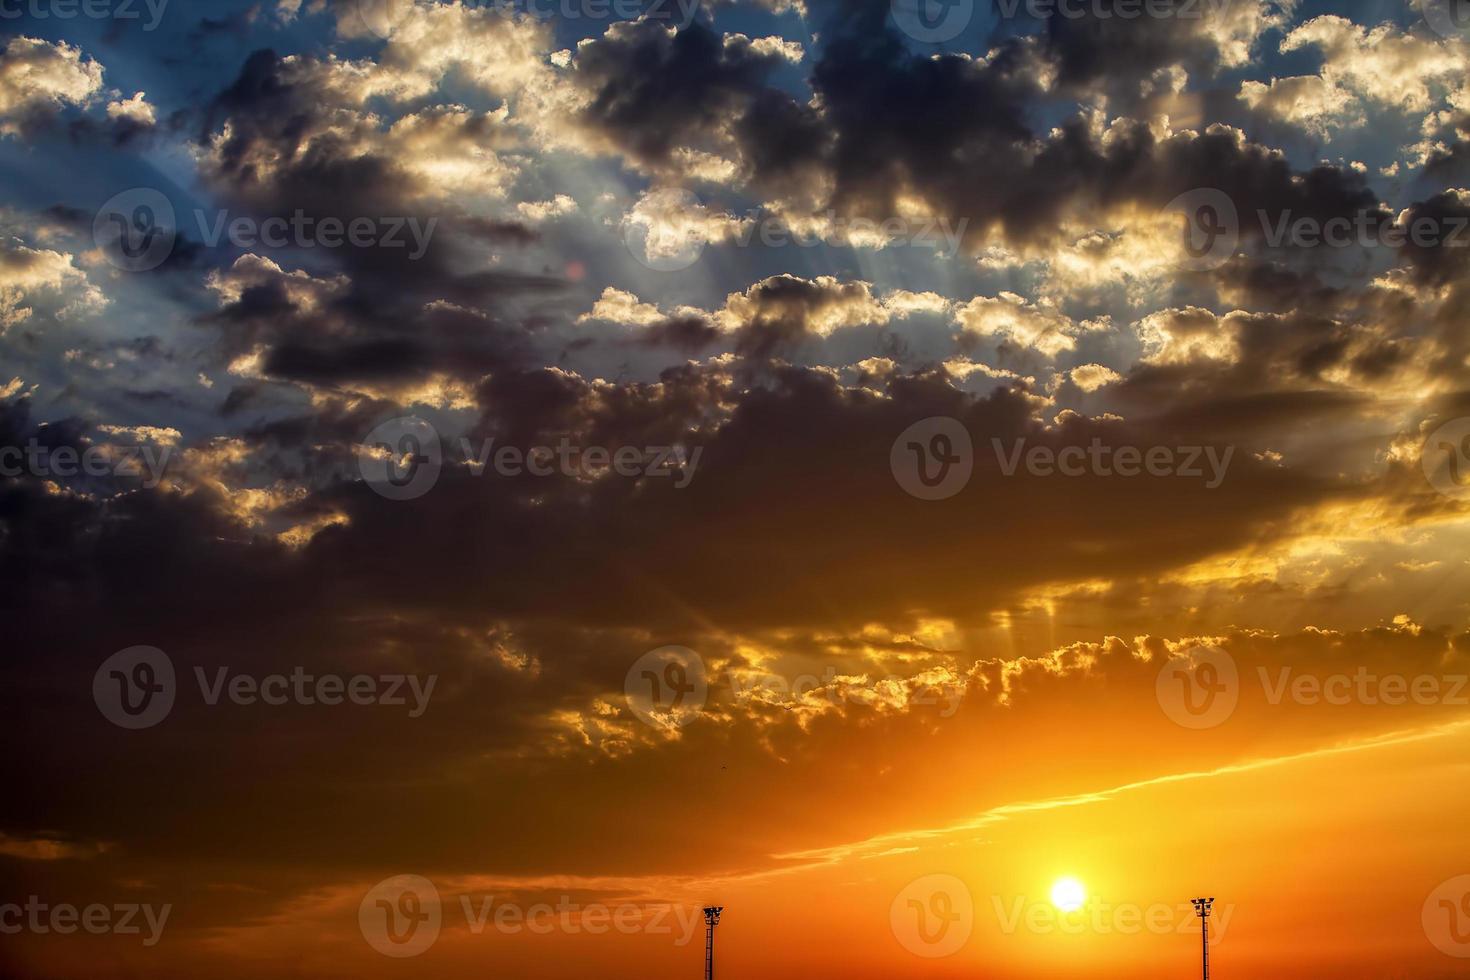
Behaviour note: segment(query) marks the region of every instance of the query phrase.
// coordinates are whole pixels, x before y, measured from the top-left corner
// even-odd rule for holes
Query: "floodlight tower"
[[[1191,900],[1197,916],[1201,919],[1202,927],[1203,980],[1208,980],[1209,976],[1208,953],[1208,919],[1211,913],[1211,909],[1215,899],[1211,897]]]
[[[719,922],[723,907],[704,907],[703,912],[707,926],[706,957],[704,980],[713,980],[713,949],[714,931]]]

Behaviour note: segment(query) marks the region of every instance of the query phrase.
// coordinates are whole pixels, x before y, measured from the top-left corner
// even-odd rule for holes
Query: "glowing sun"
[[[1067,877],[1059,880],[1053,885],[1050,895],[1052,903],[1060,910],[1064,912],[1072,912],[1081,908],[1085,904],[1086,892],[1082,883],[1075,878]]]

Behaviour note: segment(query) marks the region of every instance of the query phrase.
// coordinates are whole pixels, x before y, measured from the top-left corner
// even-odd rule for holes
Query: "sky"
[[[1209,966],[1217,976],[1447,980],[1470,964],[1470,246],[1470,9],[1463,0],[256,0],[0,0],[0,797],[0,976],[689,978],[703,970],[709,906],[722,978],[1180,978]],[[1211,898],[1208,947],[1191,899]]]

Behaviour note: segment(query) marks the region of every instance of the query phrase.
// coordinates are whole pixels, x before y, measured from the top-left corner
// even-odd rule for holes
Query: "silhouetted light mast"
[[[1215,898],[1211,897],[1191,900],[1197,915],[1201,920],[1202,930],[1203,980],[1208,980],[1209,976],[1208,951],[1208,921]]]
[[[704,907],[703,912],[707,926],[705,980],[713,980],[713,949],[714,931],[719,922],[723,907]]]

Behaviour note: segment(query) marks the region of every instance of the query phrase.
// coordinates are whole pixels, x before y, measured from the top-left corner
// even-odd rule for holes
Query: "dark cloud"
[[[695,354],[715,344],[721,336],[720,331],[703,318],[686,316],[673,318],[650,325],[640,335],[639,342],[645,346],[656,347],[668,346],[688,354]]]
[[[667,165],[676,146],[718,151],[726,141],[727,128],[743,126],[753,103],[766,93],[770,74],[782,63],[779,56],[756,50],[748,40],[722,35],[697,22],[672,35],[663,23],[650,20],[616,24],[606,35],[579,48],[576,69],[577,83],[592,95],[584,114],[586,123],[609,137],[633,158],[655,165]]]

